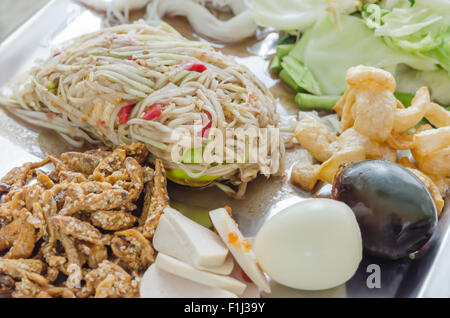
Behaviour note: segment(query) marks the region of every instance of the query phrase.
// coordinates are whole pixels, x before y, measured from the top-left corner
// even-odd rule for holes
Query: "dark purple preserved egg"
[[[364,247],[369,254],[392,259],[398,259],[420,250],[430,239],[437,225],[438,219],[436,207],[432,197],[426,186],[415,176],[405,168],[389,161],[381,160],[371,160],[351,163],[341,168],[336,177],[332,189],[332,198],[346,203],[354,212],[360,227]]]

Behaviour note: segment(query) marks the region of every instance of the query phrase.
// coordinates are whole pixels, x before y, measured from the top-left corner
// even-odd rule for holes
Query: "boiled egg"
[[[262,227],[256,236],[255,245],[255,252],[258,263],[271,279],[285,286],[305,290],[321,290],[336,287],[348,281],[355,273],[362,258],[362,242],[360,230],[353,212],[345,203],[328,199],[308,199],[288,206],[268,220]]]

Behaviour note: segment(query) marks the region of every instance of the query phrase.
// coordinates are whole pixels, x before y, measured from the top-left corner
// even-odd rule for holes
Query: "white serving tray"
[[[293,290],[273,283],[273,294],[266,297],[450,297],[450,211],[448,204],[439,223],[439,237],[434,247],[421,259],[412,261],[408,259],[397,261],[387,261],[365,256],[356,274],[347,284],[327,291],[311,292]],[[0,87],[5,87],[12,79],[32,66],[37,58],[48,56],[52,48],[73,37],[100,29],[102,23],[101,16],[70,0],[53,0],[35,14],[25,23],[0,44]],[[267,218],[276,213],[284,206],[293,202],[303,199],[309,195],[291,186],[285,177],[267,181],[262,177],[250,184],[246,200],[238,202],[231,200],[214,190],[194,190],[170,188],[170,195],[172,200],[190,205],[200,205],[202,209],[214,208],[228,204],[232,206],[234,215],[245,235],[250,236],[254,235]],[[28,161],[44,157],[46,153],[58,153],[67,148],[52,132],[27,126],[19,119],[10,117],[0,110],[0,175],[4,174],[8,169]],[[244,63],[252,69],[259,78],[264,77],[265,82],[275,86],[277,81],[273,79],[263,70],[267,68],[267,62],[258,57],[242,56],[236,60]],[[369,264],[378,264],[381,268],[381,288],[368,288],[366,281],[370,274],[366,271]],[[288,153],[287,172],[291,163],[299,158],[298,152]],[[264,195],[267,200],[260,200]],[[267,182],[273,184],[268,187]]]

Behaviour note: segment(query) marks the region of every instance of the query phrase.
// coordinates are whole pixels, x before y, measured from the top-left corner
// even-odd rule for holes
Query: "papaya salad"
[[[79,37],[35,68],[15,87],[12,95],[2,101],[9,111],[30,123],[54,130],[73,146],[80,146],[86,141],[92,144],[100,143],[111,146],[143,142],[155,158],[161,159],[168,171],[168,178],[175,182],[190,186],[203,186],[215,184],[228,193],[241,198],[248,182],[255,178],[260,170],[259,164],[249,163],[200,164],[191,160],[209,141],[209,129],[250,128],[259,129],[278,126],[276,103],[270,92],[248,69],[215,50],[208,43],[186,40],[168,25],[163,23],[160,27],[152,27],[143,22],[133,24],[113,27]],[[196,121],[201,123],[202,145],[186,152],[179,163],[172,160],[172,147],[176,144],[171,134],[179,128],[192,129]]]

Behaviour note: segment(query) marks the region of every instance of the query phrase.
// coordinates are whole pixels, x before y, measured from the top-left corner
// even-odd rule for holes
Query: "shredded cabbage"
[[[421,87],[425,86],[429,87],[431,95],[434,101],[442,105],[450,105],[450,78],[447,71],[443,70],[431,71],[418,71],[404,65],[400,65],[396,68],[395,77],[397,81],[397,90],[402,92],[413,93],[413,94]]]
[[[450,1],[442,1],[438,0],[430,1],[418,1],[412,2],[405,0],[394,3],[390,2],[386,3],[365,5],[362,10],[362,16],[369,28],[373,28],[375,36],[383,38],[388,45],[394,46],[437,65],[450,72]]]
[[[388,46],[382,38],[375,36],[373,31],[367,27],[362,19],[352,16],[342,16],[340,29],[336,30],[330,18],[324,15],[313,27],[306,31],[289,55],[303,62],[308,69],[313,73],[314,77],[319,83],[322,94],[327,95],[341,95],[346,86],[345,75],[346,70],[353,66],[361,64],[382,68],[395,70],[396,65],[403,63],[420,70],[434,71],[438,68],[434,62],[394,47]]]

